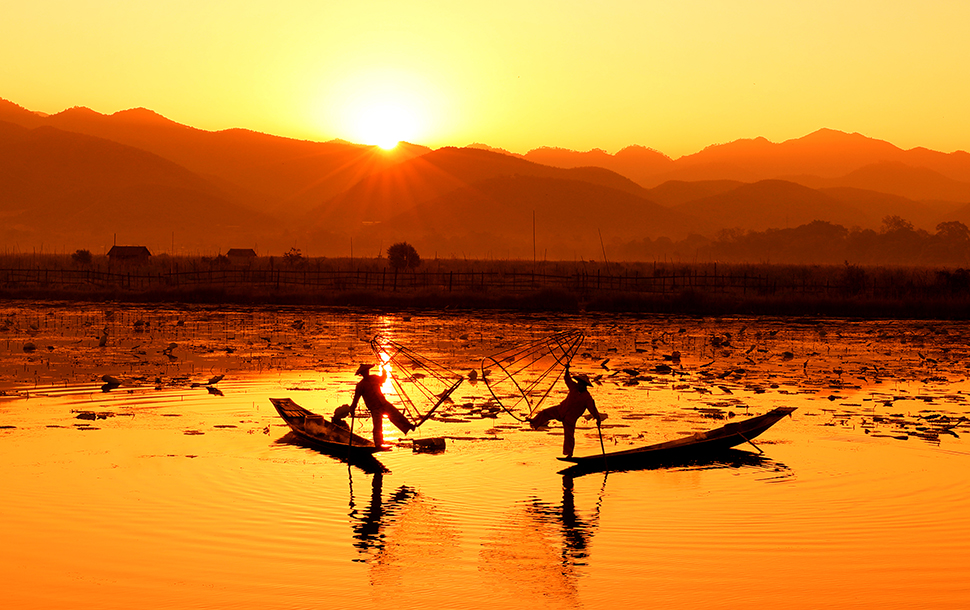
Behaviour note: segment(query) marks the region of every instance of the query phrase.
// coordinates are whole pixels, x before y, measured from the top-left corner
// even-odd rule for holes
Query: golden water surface
[[[967,328],[959,323],[587,315],[541,316],[506,313],[437,313],[251,308],[146,308],[9,303],[0,308],[0,460],[3,470],[0,512],[0,588],[5,608],[586,608],[619,607],[732,608],[970,608],[970,475]],[[351,400],[357,363],[376,361],[367,341],[380,332],[464,375],[500,349],[576,328],[587,334],[572,367],[595,378],[592,394],[605,414],[602,447],[612,451],[667,440],[788,405],[798,409],[754,441],[723,462],[575,476],[560,474],[561,427],[536,432],[504,411],[492,413],[494,402],[482,380],[465,382],[435,416],[405,438],[388,424],[384,434],[396,447],[378,456],[386,472],[355,465],[296,443],[267,399],[285,396],[322,415]],[[601,452],[596,426],[581,420],[576,454]],[[444,453],[413,453],[408,440],[446,436]],[[117,378],[122,385],[104,389],[103,374]],[[547,404],[563,398],[558,387]]]

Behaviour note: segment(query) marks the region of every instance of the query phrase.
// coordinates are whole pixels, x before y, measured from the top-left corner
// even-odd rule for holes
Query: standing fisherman
[[[571,375],[568,363],[565,368],[564,379],[569,391],[567,397],[559,404],[539,411],[534,418],[529,420],[531,427],[535,429],[545,426],[549,421],[555,419],[562,422],[564,430],[563,453],[566,457],[572,457],[575,443],[575,425],[580,416],[588,410],[591,416],[595,418],[599,427],[603,418],[596,408],[594,400],[588,390],[591,383],[587,375],[583,374]]]
[[[371,413],[373,422],[373,437],[375,446],[381,448],[383,444],[383,416],[386,414],[392,423],[406,435],[416,427],[395,407],[385,397],[381,388],[387,377],[386,370],[380,376],[369,374],[370,369],[375,365],[369,364],[361,364],[355,374],[363,378],[357,383],[353,400],[348,409],[340,414],[345,416],[355,410],[360,399],[363,398],[365,405]],[[337,410],[343,412],[343,406]],[[339,416],[335,411],[335,420]]]

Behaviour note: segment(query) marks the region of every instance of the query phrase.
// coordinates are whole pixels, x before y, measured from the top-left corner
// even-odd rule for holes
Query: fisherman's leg
[[[373,435],[374,443],[377,448],[381,448],[383,445],[383,413],[376,410],[372,411],[373,431]]]
[[[392,424],[393,424],[401,431],[406,434],[413,430],[415,426],[395,407],[389,404],[385,406],[385,412]]]
[[[554,419],[559,419],[559,413],[558,406],[553,406],[539,411],[534,417],[529,420],[530,425],[534,429],[542,427],[548,424],[548,422]]]
[[[564,433],[563,448],[563,454],[567,457],[572,457],[575,443],[575,430],[576,420],[567,420],[563,422]]]

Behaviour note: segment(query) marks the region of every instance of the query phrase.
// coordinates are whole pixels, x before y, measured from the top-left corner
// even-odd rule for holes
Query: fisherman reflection
[[[598,521],[600,505],[598,501],[592,519],[588,522],[580,517],[575,506],[573,476],[563,475],[563,495],[562,504],[558,507],[550,507],[537,499],[533,499],[532,513],[543,522],[555,524],[560,527],[562,538],[561,562],[564,567],[586,565],[590,540],[595,526]]]
[[[386,504],[383,502],[382,493],[383,474],[379,472],[373,474],[370,501],[364,510],[358,510],[355,504],[351,477],[350,511],[349,516],[354,522],[352,526],[356,541],[354,545],[362,553],[366,553],[372,550],[379,552],[383,550],[385,543],[383,530],[396,516],[402,507],[412,498],[418,494],[415,489],[403,485],[393,493]]]
[[[588,554],[587,550],[592,532],[592,525],[584,522],[579,516],[575,508],[573,488],[573,477],[566,475],[563,479],[562,526],[564,547],[563,548],[563,562],[570,560],[577,565],[584,564]],[[597,505],[595,516],[598,518],[599,505]]]

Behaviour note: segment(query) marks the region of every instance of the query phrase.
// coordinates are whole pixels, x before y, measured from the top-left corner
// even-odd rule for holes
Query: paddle
[[[355,416],[356,408],[351,410],[351,424],[349,429],[348,438],[348,461],[351,455],[353,440],[354,433],[353,432],[355,425]]]
[[[597,427],[599,435],[600,445],[601,443],[601,449],[604,461],[604,468],[607,464],[607,460],[606,455],[601,426],[601,420],[598,416],[597,421]]]
[[[740,433],[737,434],[742,438],[749,444],[755,448],[759,453],[763,454],[765,452],[759,448],[753,441],[747,438],[747,437]]]

